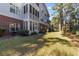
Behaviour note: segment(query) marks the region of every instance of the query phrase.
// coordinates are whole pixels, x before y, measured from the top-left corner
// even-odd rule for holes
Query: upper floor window
[[[43,21],[43,19],[40,20]]]
[[[38,17],[39,17],[39,11],[38,11],[33,7],[30,5],[30,13]],[[33,15],[33,17],[34,17],[34,16]]]
[[[33,16],[35,12],[35,8],[33,8]]]
[[[24,7],[24,15],[25,13],[25,5]]]
[[[10,3],[10,12],[15,13],[15,6],[14,5]]]
[[[39,7],[39,3],[36,3],[38,7]]]
[[[11,3],[10,4],[10,12],[13,13],[20,15],[20,11],[19,8]]]
[[[47,16],[46,13],[45,16]]]
[[[30,4],[30,13],[32,13],[32,6]]]
[[[15,13],[19,15],[20,15],[20,11],[18,7],[15,8]]]
[[[37,17],[37,10],[35,8],[35,14]]]
[[[24,7],[24,15],[28,10],[28,6],[27,3]]]

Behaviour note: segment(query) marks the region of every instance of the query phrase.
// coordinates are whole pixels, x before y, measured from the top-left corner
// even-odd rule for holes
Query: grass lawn
[[[39,35],[25,36],[27,37],[23,36],[25,37],[18,36],[12,37],[8,39],[2,40],[0,40],[0,55],[5,55],[3,56],[8,55],[10,56],[11,55],[22,55],[20,56],[25,55],[27,55],[32,56],[30,55],[35,56],[72,56],[79,55],[78,52],[79,48],[78,50],[78,47],[75,47],[71,41],[72,40],[66,37],[62,36],[60,32],[49,32],[51,33],[47,33],[43,35]]]

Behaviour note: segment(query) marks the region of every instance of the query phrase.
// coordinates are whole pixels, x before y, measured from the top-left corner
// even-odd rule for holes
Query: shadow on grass
[[[54,45],[56,43],[65,44],[69,46],[72,46],[70,42],[68,40],[59,38],[57,37],[53,38],[51,38],[43,39],[47,42],[52,42]]]
[[[44,46],[49,46],[51,44],[45,44],[48,43],[52,43],[52,45],[56,44],[57,43],[64,44],[65,45],[72,46],[68,40],[67,42],[67,40],[55,37],[56,38],[45,38],[47,39],[43,38],[42,37],[43,41],[41,41],[37,40],[39,39],[35,40],[36,41],[30,44],[32,45],[21,47],[15,49],[21,53],[20,55],[22,56],[23,55],[29,55],[29,54],[34,52],[35,53],[37,53],[38,49],[42,48]],[[34,55],[36,54],[32,54]],[[40,38],[41,38],[41,37],[40,36]]]
[[[18,46],[14,48],[13,49],[20,53],[19,55],[21,56],[26,55],[30,55],[30,53],[37,52],[37,50],[44,46],[45,45],[45,41],[42,39],[41,39],[43,35],[37,35],[39,36],[34,35],[29,38],[27,39],[29,40],[26,40],[25,44],[21,46]]]

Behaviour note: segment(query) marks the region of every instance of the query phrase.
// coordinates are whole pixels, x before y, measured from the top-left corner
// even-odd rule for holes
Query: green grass
[[[52,33],[47,33],[44,35],[40,35],[26,36],[27,37],[23,36],[25,37],[17,36],[7,39],[3,40],[0,40],[0,55],[5,55],[3,56],[8,55],[10,56],[11,55],[29,55],[38,56],[36,55],[41,56],[73,56],[78,55],[78,48],[72,45],[74,44],[70,41],[71,40],[66,37],[60,36],[62,35],[58,32],[50,32]]]

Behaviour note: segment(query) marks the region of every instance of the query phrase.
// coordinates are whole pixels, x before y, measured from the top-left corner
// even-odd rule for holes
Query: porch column
[[[30,20],[29,22],[30,18],[29,19],[30,16],[29,9],[30,11],[29,7],[30,9],[29,4],[28,2],[28,22],[27,20],[28,24],[28,30],[30,30]]]

